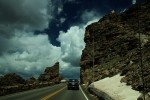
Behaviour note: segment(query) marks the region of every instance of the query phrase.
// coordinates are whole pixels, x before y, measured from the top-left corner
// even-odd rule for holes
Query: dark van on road
[[[73,89],[79,90],[79,83],[78,79],[70,79],[69,78],[68,83],[67,87],[68,85],[68,90]]]

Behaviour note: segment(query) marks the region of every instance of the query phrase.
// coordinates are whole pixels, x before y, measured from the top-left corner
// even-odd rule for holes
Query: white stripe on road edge
[[[82,86],[79,86],[81,91],[85,97],[87,99],[85,100],[89,100],[83,91],[81,87]]]

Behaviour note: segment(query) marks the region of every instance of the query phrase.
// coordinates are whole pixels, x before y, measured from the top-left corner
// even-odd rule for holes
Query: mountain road
[[[79,90],[69,90],[67,89],[67,85],[63,83],[61,84],[59,84],[52,86],[36,89],[31,90],[17,93],[12,94],[4,96],[2,96],[1,95],[0,100],[89,100],[85,94],[82,90],[81,86]]]

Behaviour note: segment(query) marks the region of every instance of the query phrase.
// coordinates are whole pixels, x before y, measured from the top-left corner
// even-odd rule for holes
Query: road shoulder
[[[80,85],[80,86],[85,94],[87,96],[88,100],[102,100],[100,99],[99,99],[95,96],[97,95],[95,95],[89,92],[91,91],[87,90],[90,89],[88,87],[84,85]]]

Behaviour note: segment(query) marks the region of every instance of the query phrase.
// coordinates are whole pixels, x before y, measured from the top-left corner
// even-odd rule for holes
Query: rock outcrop
[[[47,67],[44,72],[44,73],[40,75],[38,79],[39,79],[39,81],[45,82],[43,81],[50,82],[59,82],[60,81],[59,70],[59,63],[56,63],[55,65],[51,67]]]
[[[0,87],[5,86],[11,86],[23,84],[25,83],[25,80],[20,76],[15,73],[9,73],[5,75],[0,77]]]
[[[147,3],[137,4],[131,7],[127,10],[121,14],[113,13],[108,14],[98,21],[86,27],[85,37],[84,40],[86,44],[85,48],[83,51],[80,64],[81,66],[81,82],[84,83],[88,83],[92,81],[94,79],[94,81],[102,79],[106,77],[110,77],[115,75],[119,73],[124,76],[126,76],[120,82],[124,82],[128,85],[132,85],[133,89],[141,91],[141,72],[140,65],[142,67],[145,83],[146,91],[150,91],[150,77],[150,65],[150,12],[150,4],[148,1]],[[93,60],[94,62],[94,70],[93,69]],[[140,45],[141,47],[141,54],[140,51]],[[91,76],[94,75],[94,78]],[[140,34],[140,38],[139,40],[139,36]],[[141,60],[142,62],[142,66],[141,64]]]
[[[59,83],[62,78],[59,75],[59,63],[56,63],[55,65],[51,67],[47,67],[44,72],[44,73],[40,75],[38,81],[36,78],[32,77],[26,80],[24,79],[20,76],[15,73],[9,73],[3,76],[0,76],[0,96],[13,93],[18,92],[29,90],[33,89],[38,88],[49,86]]]

